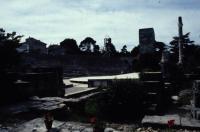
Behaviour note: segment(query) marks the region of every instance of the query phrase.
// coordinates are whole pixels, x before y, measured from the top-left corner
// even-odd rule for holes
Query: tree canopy
[[[80,50],[79,49],[76,41],[77,40],[68,38],[66,39],[61,42],[60,41],[60,45],[63,49],[64,48],[66,54],[75,54],[79,53]]]
[[[93,38],[89,37],[87,37],[82,41],[81,42],[79,46],[80,50],[84,52],[88,52],[88,53],[92,52],[92,49],[93,51],[96,44],[96,42]],[[96,50],[99,48],[97,47],[95,48],[98,48],[94,50]],[[93,46],[93,50],[92,48]]]
[[[123,54],[127,54],[128,53],[127,48],[127,47],[128,46],[124,45],[121,50],[122,55]]]
[[[116,54],[117,52],[115,47],[113,43],[109,42],[107,43],[105,43],[104,55],[109,56],[117,55]]]
[[[131,50],[131,54],[133,57],[137,57],[139,54],[139,46],[140,45],[136,46]]]
[[[174,39],[170,42],[170,46],[171,58],[173,62],[177,62],[178,60],[178,53],[179,43],[178,45],[179,41],[179,37],[176,36],[172,38]],[[183,55],[186,51],[187,52],[189,46],[194,44],[194,41],[191,41],[189,37],[190,33],[189,32],[185,34],[185,36],[184,34],[182,38],[183,48]]]
[[[17,48],[20,46],[20,41],[22,37],[21,35],[17,35],[16,32],[8,33],[6,33],[4,29],[1,28],[0,31],[0,61],[1,59],[0,64],[0,68],[1,70],[5,69],[9,69],[15,67],[18,63],[20,59],[19,54],[16,49]]]

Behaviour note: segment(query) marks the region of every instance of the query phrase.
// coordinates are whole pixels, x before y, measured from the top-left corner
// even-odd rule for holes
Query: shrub
[[[140,116],[143,112],[143,90],[140,82],[136,80],[114,80],[111,86],[107,88],[106,88],[105,92],[100,96],[99,101],[99,108],[101,112],[101,114],[104,113],[104,116],[113,117],[117,118],[126,119],[130,118],[131,119],[135,119],[136,117],[140,117]]]

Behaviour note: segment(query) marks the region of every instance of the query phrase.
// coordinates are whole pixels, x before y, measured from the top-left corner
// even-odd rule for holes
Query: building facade
[[[21,43],[21,45],[17,50],[20,52],[31,53],[46,54],[47,54],[47,50],[46,45],[48,45],[43,42],[41,42],[41,41],[31,37],[28,38],[24,41],[26,42]]]

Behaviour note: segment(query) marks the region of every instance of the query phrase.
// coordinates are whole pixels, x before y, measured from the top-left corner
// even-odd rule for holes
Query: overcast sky
[[[111,37],[117,49],[121,49],[124,44],[128,45],[129,49],[138,44],[138,30],[141,28],[146,28],[153,27],[155,31],[156,40],[164,42],[168,44],[172,37],[177,35],[177,22],[178,16],[183,16],[184,33],[191,32],[191,39],[200,44],[200,0],[0,0],[0,26],[8,32],[15,31],[19,34],[24,35],[24,39],[30,36],[40,40],[48,44],[56,44],[67,38],[73,38],[77,40],[78,44],[87,36],[93,37],[101,47],[103,44],[103,40],[106,35]]]

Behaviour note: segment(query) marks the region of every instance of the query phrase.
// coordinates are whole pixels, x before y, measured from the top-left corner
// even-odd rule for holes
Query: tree
[[[172,38],[174,39],[170,42],[170,46],[171,58],[174,63],[178,62],[178,57],[179,43],[179,37],[176,36]],[[183,47],[183,55],[186,51],[187,52],[188,47],[191,47],[189,46],[194,44],[194,41],[191,41],[189,37],[190,33],[189,32],[185,34],[185,36],[184,34],[182,39]],[[185,55],[184,58],[186,57]]]
[[[57,56],[61,55],[65,55],[66,53],[65,49],[63,48],[59,45],[55,44],[51,44],[50,46],[49,44],[48,51],[49,56],[50,55],[56,56],[59,55]],[[68,51],[68,53],[69,53],[69,52]]]
[[[117,52],[115,46],[110,42],[106,43],[105,42],[105,46],[104,53],[105,55],[110,56],[116,55]]]
[[[76,40],[67,38],[68,39],[66,39],[61,42],[60,41],[60,45],[63,49],[64,48],[66,54],[78,54],[80,50],[79,50]]]
[[[23,36],[17,35],[16,36],[16,32],[8,33],[6,33],[4,29],[1,28],[0,31],[0,61],[1,59],[0,64],[0,70],[10,69],[12,69],[10,68],[15,69],[16,65],[18,64],[20,60],[20,56],[16,49],[17,48],[20,46],[20,41],[22,37]]]
[[[92,48],[91,48],[93,45],[93,51],[96,44],[96,42],[93,38],[89,37],[87,37],[82,41],[81,42],[79,46],[80,50],[84,52],[91,53],[92,52]],[[99,47],[95,47],[97,48]],[[94,49],[96,50],[98,49]]]
[[[121,54],[123,55],[127,55],[128,54],[127,47],[128,46],[124,45],[121,50]]]
[[[162,53],[164,50],[166,45],[162,42],[160,42],[156,41],[154,45],[155,47],[155,51]]]
[[[155,63],[159,64],[161,60],[163,52],[165,49],[166,45],[162,42],[160,42],[156,41],[154,45],[155,49],[154,54],[152,57],[154,58],[152,58],[155,62]]]
[[[99,45],[94,45],[94,50],[93,48],[94,52],[93,50],[94,54],[98,55],[99,53],[100,55],[100,49]]]
[[[135,57],[135,58],[139,56],[139,46],[140,45],[136,46],[131,50],[131,56]]]
[[[153,52],[149,53],[145,53],[145,54],[140,53],[140,45],[137,46],[133,48],[131,52],[131,56],[135,57],[134,58],[133,63],[133,70],[136,71],[140,71],[145,69],[152,70],[158,70],[160,69],[160,65],[159,64],[161,59],[162,53],[165,48],[165,44],[162,42],[160,42],[156,41],[156,43],[155,41],[153,45],[154,49]]]

